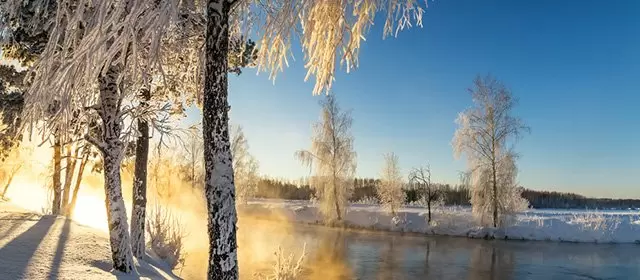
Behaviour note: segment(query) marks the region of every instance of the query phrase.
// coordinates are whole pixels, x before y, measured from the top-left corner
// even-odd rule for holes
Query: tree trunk
[[[80,187],[83,176],[83,174],[86,164],[88,160],[88,154],[89,153],[85,154],[80,163],[78,174],[75,183],[75,185],[72,196],[68,211],[68,216],[72,218],[75,207],[75,206],[77,202],[77,197]]]
[[[122,194],[120,167],[124,149],[124,145],[120,139],[121,133],[120,104],[121,100],[118,92],[117,81],[119,73],[119,69],[114,66],[110,66],[105,75],[99,77],[100,97],[100,113],[102,120],[102,146],[100,148],[103,158],[104,170],[105,204],[107,212],[110,240],[110,244],[112,253],[113,267],[116,270],[127,273],[131,272],[134,268],[127,222],[127,215]]]
[[[493,204],[492,202],[493,210],[493,226],[497,228],[498,222],[498,210],[497,203],[498,205],[497,196],[497,181],[496,168],[495,159],[492,165],[493,171],[492,169],[493,175]]]
[[[431,220],[431,196],[429,195],[427,200],[428,212],[428,224],[430,224]]]
[[[132,200],[133,205],[131,221],[131,229],[132,251],[134,256],[138,258],[143,258],[145,251],[145,227],[146,215],[147,193],[147,165],[149,149],[149,125],[145,119],[138,119],[138,130],[140,134],[136,142],[135,168],[134,173],[133,197]],[[145,108],[151,97],[149,89],[143,89],[141,93],[142,99],[140,106]]]
[[[62,198],[62,202],[61,207],[65,215],[68,215],[69,201],[71,188],[71,184],[73,177],[74,171],[75,171],[77,151],[74,154],[70,146],[67,152],[67,156],[65,161],[66,165],[65,177],[64,186],[62,190],[63,193]]]
[[[208,0],[207,5],[207,22],[205,42],[205,57],[203,123],[205,178],[205,190],[208,212],[208,228],[209,246],[208,279],[239,279],[238,271],[236,229],[237,215],[235,205],[235,196],[234,177],[230,147],[228,120],[227,80],[228,34],[228,21],[231,4],[230,0]]]
[[[335,183],[335,178],[334,180],[333,191],[334,195],[336,211],[337,215],[337,220],[340,221],[341,221],[342,217],[341,216],[341,212],[339,203],[338,199],[337,187]]]
[[[61,204],[61,149],[62,149],[61,145],[60,136],[58,130],[54,134],[54,143],[53,147],[54,151],[54,164],[53,179],[52,177],[53,182],[52,187],[53,185],[53,200],[51,210],[53,215],[57,215],[60,214]]]
[[[4,199],[6,196],[6,194],[14,177],[18,172],[21,168],[23,164],[21,162],[20,165],[16,168],[12,170],[7,179],[7,181],[4,187],[3,191],[0,195],[0,199]]]

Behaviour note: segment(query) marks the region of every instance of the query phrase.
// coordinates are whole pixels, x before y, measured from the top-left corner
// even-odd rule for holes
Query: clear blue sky
[[[465,160],[454,160],[450,142],[456,127],[454,121],[458,113],[472,104],[467,90],[476,74],[491,73],[506,83],[520,100],[516,113],[532,128],[532,133],[519,142],[516,148],[521,155],[519,181],[527,188],[574,192],[595,196],[640,198],[640,182],[637,178],[640,166],[640,0],[599,1],[486,1],[464,0],[459,1],[431,1],[424,17],[424,27],[403,32],[395,39],[381,40],[382,23],[378,21],[368,36],[360,55],[360,68],[349,74],[339,72],[333,89],[343,107],[353,109],[355,146],[358,157],[357,176],[376,177],[381,169],[383,153],[392,151],[398,154],[404,174],[412,167],[429,163],[438,182],[458,183],[458,171],[465,169]],[[311,123],[319,119],[319,96],[312,96],[312,81],[304,82],[303,57],[297,47],[296,61],[278,77],[274,86],[265,73],[256,76],[253,69],[246,70],[242,76],[230,78],[231,121],[244,126],[251,152],[260,160],[261,172],[270,176],[296,178],[310,174],[292,157],[295,150],[310,147]]]

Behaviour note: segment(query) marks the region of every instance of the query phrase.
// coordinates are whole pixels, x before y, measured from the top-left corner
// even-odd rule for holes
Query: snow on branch
[[[347,72],[358,66],[358,58],[361,44],[374,21],[376,13],[385,12],[385,20],[383,38],[390,35],[397,36],[398,32],[413,25],[422,26],[423,6],[416,0],[367,0],[335,1],[313,0],[308,1],[290,0],[272,1],[256,1],[258,8],[253,10],[262,11],[261,18],[265,19],[261,26],[257,27],[259,39],[258,66],[260,71],[268,71],[271,79],[275,79],[276,75],[288,64],[288,57],[292,56],[291,45],[292,37],[300,26],[301,30],[300,38],[307,70],[305,81],[314,75],[316,82],[313,93],[318,94],[329,91],[335,76],[336,61],[338,57]]]

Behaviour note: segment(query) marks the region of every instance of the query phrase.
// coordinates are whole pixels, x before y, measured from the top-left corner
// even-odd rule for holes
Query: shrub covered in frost
[[[148,212],[146,230],[149,236],[148,245],[153,252],[161,259],[167,263],[172,269],[177,267],[179,265],[184,265],[185,257],[183,250],[183,240],[185,235],[182,229],[183,227],[178,218],[173,215],[169,209],[159,205],[156,205]]]
[[[256,279],[263,280],[293,280],[300,279],[303,269],[302,264],[306,255],[306,243],[299,258],[294,263],[294,257],[293,253],[287,256],[285,254],[281,247],[274,253],[275,257],[275,262],[272,267],[272,273],[267,275],[261,274],[257,274],[253,277]]]
[[[378,205],[380,204],[378,199],[375,197],[366,196],[355,202],[356,204],[373,205]]]

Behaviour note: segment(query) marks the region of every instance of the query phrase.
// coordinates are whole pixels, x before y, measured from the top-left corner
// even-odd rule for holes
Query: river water
[[[406,235],[395,233],[368,233],[332,229],[316,226],[293,226],[285,227],[277,224],[263,225],[240,225],[239,235],[241,279],[252,279],[255,271],[269,272],[271,267],[265,267],[265,251],[271,257],[279,245],[288,253],[299,255],[306,243],[305,278],[322,280],[339,279],[563,279],[640,279],[640,245],[631,244],[617,245],[522,241],[481,240],[453,237]]]

